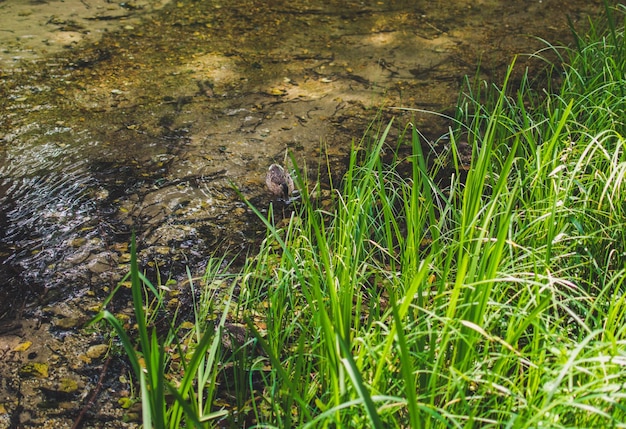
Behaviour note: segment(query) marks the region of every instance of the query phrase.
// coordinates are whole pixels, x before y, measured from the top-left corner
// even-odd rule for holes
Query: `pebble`
[[[58,328],[65,329],[71,329],[79,326],[83,324],[85,318],[79,317],[63,317],[53,321],[54,326]]]
[[[86,356],[92,359],[98,359],[105,355],[109,347],[107,344],[100,344],[96,345],[90,346],[86,353]]]

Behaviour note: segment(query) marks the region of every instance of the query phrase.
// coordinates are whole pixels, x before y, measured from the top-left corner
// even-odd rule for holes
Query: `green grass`
[[[386,138],[394,124],[375,122],[360,142],[355,142],[342,184],[331,191],[332,209],[327,209],[305,171],[295,171],[303,198],[297,212],[279,228],[271,210],[266,217],[250,206],[266,224],[268,234],[260,249],[236,277],[241,290],[235,303],[221,307],[222,314],[246,324],[252,338],[230,356],[224,353],[214,333],[209,336],[203,316],[197,312],[197,349],[184,370],[185,381],[175,388],[166,380],[168,364],[154,335],[139,323],[139,351],[106,311],[102,315],[118,332],[142,386],[145,425],[158,427],[173,414],[188,427],[211,424],[197,420],[213,411],[218,373],[233,367],[235,408],[220,418],[220,426],[278,428],[302,427],[445,428],[573,428],[626,427],[626,284],[626,198],[623,187],[626,172],[624,24],[625,8],[607,9],[609,26],[603,31],[592,24],[587,35],[577,34],[574,49],[555,49],[565,63],[561,87],[554,93],[537,95],[526,76],[513,90],[509,75],[501,88],[490,86],[467,88],[449,133],[449,153],[426,154],[418,131],[409,124],[400,131],[401,141],[391,147]],[[148,282],[137,273],[132,275],[137,320],[146,320],[140,284]],[[474,150],[467,175],[458,162],[458,142],[465,140]],[[163,397],[163,390],[175,393],[175,414]],[[433,179],[444,174],[452,177],[443,188]],[[393,152],[392,163],[381,159],[383,152]],[[144,357],[145,371],[136,357]]]
[[[143,426],[149,428],[180,428],[183,421],[189,427],[204,427],[207,423],[226,414],[224,410],[211,410],[217,388],[216,381],[220,361],[221,337],[230,305],[232,287],[226,293],[226,300],[221,317],[215,325],[206,320],[206,312],[212,310],[215,291],[204,293],[202,302],[194,303],[194,322],[190,333],[182,336],[180,326],[176,325],[177,314],[170,320],[164,336],[157,336],[155,317],[166,308],[164,297],[168,287],[160,284],[155,287],[138,269],[135,238],[133,234],[131,245],[130,278],[135,320],[134,334],[139,339],[137,348],[120,317],[116,316],[105,308],[127,280],[121,282],[104,304],[104,308],[91,323],[97,323],[103,320],[109,323],[118,337],[131,365],[134,374],[139,384]],[[219,276],[217,268],[221,264],[213,262],[208,266],[204,284],[208,284],[208,279],[215,281]],[[189,284],[194,295],[194,282],[189,274]]]

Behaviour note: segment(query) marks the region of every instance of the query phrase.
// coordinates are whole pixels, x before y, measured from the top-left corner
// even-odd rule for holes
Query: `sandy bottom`
[[[82,42],[94,42],[100,39],[104,33],[125,27],[130,28],[140,23],[142,17],[162,8],[170,0],[137,0],[125,2],[102,0],[5,0],[0,2],[0,68],[14,67],[22,60],[32,60],[41,59],[44,55],[58,53],[64,49],[75,47]]]

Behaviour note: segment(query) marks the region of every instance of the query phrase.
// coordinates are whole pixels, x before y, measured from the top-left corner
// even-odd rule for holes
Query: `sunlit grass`
[[[277,223],[271,209],[266,216],[250,205],[267,226],[267,235],[256,257],[250,258],[235,282],[241,288],[232,309],[218,307],[248,328],[251,339],[240,346],[238,361],[219,362],[219,340],[203,321],[205,309],[196,313],[197,350],[185,368],[185,380],[177,389],[159,380],[158,371],[168,367],[155,338],[139,323],[139,351],[106,311],[101,315],[116,328],[146,395],[144,425],[159,427],[156,419],[169,415],[169,405],[162,411],[162,389],[176,393],[178,424],[211,426],[196,419],[219,410],[214,403],[217,376],[231,363],[236,408],[221,419],[219,426],[244,427],[502,428],[626,427],[625,389],[626,371],[626,198],[623,188],[626,164],[624,76],[626,72],[623,27],[615,18],[624,16],[624,7],[609,12],[609,26],[604,33],[592,25],[588,35],[578,35],[575,49],[558,51],[565,64],[561,88],[554,94],[535,95],[526,76],[513,90],[508,75],[502,87],[487,86],[467,88],[450,131],[448,153],[431,154],[412,123],[400,129],[401,141],[392,146],[386,142],[394,123],[375,122],[360,142],[354,142],[348,167],[341,184],[332,187],[329,207],[305,171],[296,171],[302,201],[288,222]],[[146,320],[143,305],[139,273],[132,276],[137,320]],[[471,166],[466,172],[457,160],[461,140],[473,148]],[[451,177],[441,187],[435,179],[444,173]],[[381,159],[384,152],[394,152],[391,162]],[[223,315],[216,329],[226,323]]]
[[[217,324],[210,323],[206,318],[206,312],[213,309],[214,291],[204,291],[202,301],[194,304],[194,321],[189,334],[183,336],[175,314],[171,320],[167,320],[165,334],[158,334],[155,325],[155,316],[165,310],[166,304],[163,298],[168,287],[160,284],[154,285],[139,271],[134,235],[131,244],[130,278],[135,320],[134,328],[137,344],[132,338],[122,320],[106,308],[125,281],[121,282],[104,304],[104,308],[91,323],[96,323],[102,320],[108,322],[118,337],[130,363],[134,375],[139,383],[143,426],[149,428],[180,428],[184,422],[187,427],[203,427],[209,422],[226,414],[224,410],[214,410],[213,404],[217,389],[216,379],[222,359],[221,337],[230,305],[231,289],[225,293],[226,302],[219,305],[223,313]],[[209,264],[204,282],[218,278],[218,264]],[[189,284],[194,295],[194,281],[189,275]]]
[[[330,213],[317,208],[302,179],[303,207],[287,228],[278,229],[266,218],[271,243],[262,249],[280,259],[277,265],[257,267],[271,276],[267,284],[268,320],[278,321],[280,330],[255,331],[277,376],[266,388],[264,399],[289,405],[258,408],[258,421],[282,427],[295,427],[307,424],[322,427],[503,427],[620,427],[625,417],[618,380],[626,375],[623,324],[624,229],[626,225],[622,187],[626,159],[621,131],[623,116],[623,35],[615,27],[605,39],[592,26],[589,37],[579,36],[577,50],[565,53],[571,58],[560,93],[530,100],[529,82],[524,80],[516,93],[504,87],[483,88],[481,97],[469,92],[450,138],[452,153],[462,137],[475,149],[466,180],[457,165],[449,185],[441,190],[435,183],[416,129],[404,134],[412,154],[388,166],[380,157],[389,127],[372,132],[354,146],[349,168],[340,187],[333,190],[335,207]],[[582,83],[579,61],[584,62],[586,80]]]

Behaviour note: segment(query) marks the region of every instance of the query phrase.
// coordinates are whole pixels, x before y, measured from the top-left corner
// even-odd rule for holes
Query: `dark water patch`
[[[142,232],[141,219],[119,219],[120,205],[129,195],[137,195],[168,182],[168,163],[180,147],[184,146],[185,130],[167,130],[162,136],[137,135],[135,131],[122,127],[105,134],[67,125],[67,121],[58,121],[51,124],[32,122],[16,128],[2,137],[3,150],[0,154],[0,275],[5,281],[0,293],[7,299],[0,301],[0,316],[13,316],[27,304],[39,304],[84,293],[95,284],[109,284],[121,276],[119,265],[120,252],[111,248],[117,243],[128,240],[131,230]]]
[[[59,253],[58,243],[72,239],[74,231],[93,228],[93,215],[94,205],[89,194],[93,181],[84,171],[85,161],[80,159],[67,141],[75,138],[67,127],[38,125],[23,128],[23,132],[18,132],[4,137],[6,148],[0,161],[0,210],[3,223],[0,238],[0,246],[11,251],[0,262],[9,273],[18,272],[23,282],[38,284],[53,267],[51,262],[63,259],[64,255]],[[41,287],[33,287],[34,290],[41,291]]]
[[[106,275],[118,271],[119,252],[111,250],[112,244],[128,240],[131,230],[144,233],[143,219],[131,217],[119,221],[120,206],[127,198],[167,186],[168,156],[156,157],[152,160],[127,164],[130,160],[106,161],[121,154],[102,152],[94,161],[86,148],[95,143],[85,132],[81,138],[67,128],[60,132],[54,128],[39,127],[35,136],[26,134],[12,138],[4,161],[0,167],[1,186],[0,211],[2,226],[0,237],[3,277],[10,280],[8,289],[3,289],[3,294],[13,296],[10,307],[0,302],[0,315],[22,307],[18,303],[40,303],[85,292],[101,274],[100,282],[107,283]],[[176,138],[170,135],[161,139],[163,146],[168,146]],[[47,141],[52,135],[55,141]],[[170,198],[165,192],[163,199]],[[127,151],[132,158],[133,151]]]

